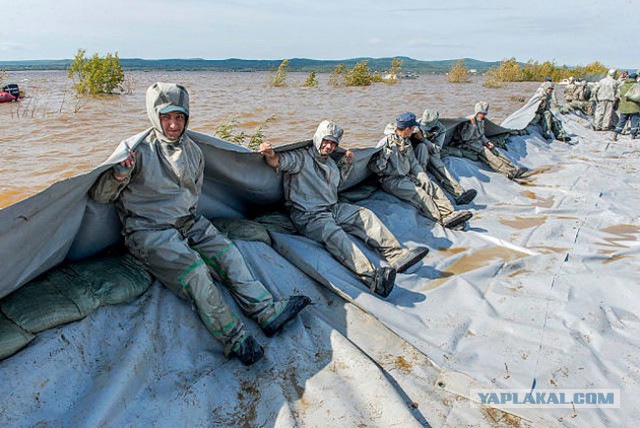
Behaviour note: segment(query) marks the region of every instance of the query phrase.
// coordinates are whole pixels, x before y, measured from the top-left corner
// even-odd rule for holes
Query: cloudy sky
[[[406,56],[423,60],[437,60],[467,57],[490,61],[514,57],[519,60],[552,60],[559,64],[583,65],[598,59],[608,66],[630,68],[640,66],[637,32],[640,15],[640,0],[502,0],[490,1],[468,0],[448,1],[358,0],[87,0],[0,0],[4,23],[0,29],[0,60],[45,59],[72,58],[79,47],[90,53],[118,52],[121,58],[131,58],[280,59],[299,57],[319,59]]]

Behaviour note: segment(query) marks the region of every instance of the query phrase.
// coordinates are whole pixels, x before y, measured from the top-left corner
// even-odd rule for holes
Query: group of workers
[[[124,242],[129,251],[144,263],[151,273],[170,290],[193,303],[206,327],[224,346],[225,355],[235,357],[249,366],[264,357],[264,349],[247,330],[241,319],[229,308],[214,281],[218,281],[227,287],[245,314],[255,320],[266,336],[272,337],[312,301],[305,295],[276,299],[262,283],[254,277],[236,246],[196,210],[202,190],[205,165],[202,152],[187,131],[190,116],[188,91],[181,85],[159,82],[149,87],[146,96],[147,113],[153,128],[128,152],[127,158],[102,174],[90,189],[90,197],[102,203],[115,202],[123,227]],[[320,243],[342,264],[356,274],[372,293],[384,298],[390,294],[395,284],[396,273],[404,271],[423,259],[428,252],[426,247],[404,248],[380,219],[367,208],[338,201],[338,189],[353,169],[355,154],[347,148],[337,162],[332,155],[340,144],[344,131],[336,123],[326,120],[319,123],[310,146],[277,153],[270,143],[261,143],[259,150],[267,165],[283,176],[285,201],[292,223],[301,234]],[[438,111],[426,109],[419,120],[410,111],[397,116],[395,122],[387,126],[368,167],[377,178],[382,189],[415,206],[421,214],[448,229],[463,231],[472,214],[469,210],[457,210],[442,190],[449,192],[456,205],[469,204],[478,193],[473,189],[465,190],[448,170],[440,155],[447,129],[440,123]],[[477,102],[473,116],[461,123],[451,143],[510,179],[517,179],[528,170],[524,167],[518,167],[496,149],[485,133],[485,118],[490,107],[484,102]],[[386,261],[386,266],[376,267],[348,235],[353,235],[378,251]],[[550,107],[548,102],[539,111],[541,121],[552,132],[554,123],[544,115]],[[545,90],[541,96],[549,98],[551,92]]]
[[[611,139],[616,141],[627,125],[631,125],[629,131],[632,139],[639,138],[640,114],[640,79],[638,73],[623,72],[616,80],[616,69],[610,69],[605,77],[592,86],[587,82],[570,77],[564,89],[564,107],[570,111],[579,111],[589,116],[593,116],[593,128],[597,131],[613,131]],[[618,118],[616,121],[616,110]]]

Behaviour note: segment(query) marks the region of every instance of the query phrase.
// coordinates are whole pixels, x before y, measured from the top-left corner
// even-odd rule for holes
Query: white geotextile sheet
[[[312,296],[315,304],[274,340],[256,334],[267,349],[266,361],[248,369],[225,359],[190,306],[156,284],[145,296],[130,304],[101,308],[82,321],[41,333],[30,346],[0,364],[0,426],[193,425],[325,426],[329,424],[382,426],[428,424],[435,426],[492,425],[496,415],[473,407],[464,398],[469,386],[530,389],[535,379],[537,388],[621,388],[622,409],[593,410],[517,410],[522,424],[638,426],[640,414],[632,400],[638,395],[638,281],[640,270],[638,251],[638,175],[640,149],[626,138],[612,145],[571,119],[564,125],[578,144],[547,143],[536,134],[514,138],[507,155],[519,163],[539,170],[521,186],[466,159],[450,158],[446,161],[465,188],[476,188],[480,193],[471,206],[475,214],[469,232],[448,232],[419,216],[411,206],[380,192],[361,204],[374,210],[407,247],[426,243],[432,250],[422,264],[398,276],[398,286],[385,302],[365,292],[355,278],[316,244],[299,236],[274,235],[278,251],[330,287],[325,290],[264,244],[238,242],[253,271],[279,296],[301,291]],[[87,179],[62,181],[67,199],[57,200],[45,192],[23,205],[34,209],[20,218],[15,209],[1,212],[3,231],[39,256],[30,261],[16,260],[33,272],[43,269],[44,262],[61,258],[72,243],[62,232],[81,234],[87,182],[98,174],[96,169]],[[43,199],[58,216],[70,213],[47,237],[46,252],[39,251],[44,238],[22,229],[43,206]],[[9,248],[3,237],[2,252],[21,255],[23,248]],[[9,269],[3,269],[2,293],[7,294]],[[347,303],[328,290],[332,285]]]

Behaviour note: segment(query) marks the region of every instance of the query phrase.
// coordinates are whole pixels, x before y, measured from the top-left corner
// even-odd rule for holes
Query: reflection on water
[[[217,124],[231,117],[237,118],[240,128],[252,134],[257,126],[274,114],[275,119],[266,130],[266,138],[275,145],[309,139],[322,119],[334,120],[345,128],[345,146],[370,146],[378,141],[385,125],[401,112],[414,111],[418,116],[427,107],[438,109],[443,117],[465,116],[472,113],[475,102],[485,100],[491,104],[490,119],[499,122],[521,106],[517,96],[528,98],[539,84],[534,82],[512,84],[509,88],[489,89],[482,86],[483,77],[475,77],[470,84],[451,84],[441,75],[423,76],[414,80],[404,80],[395,85],[378,84],[365,88],[334,88],[328,85],[328,74],[320,74],[318,88],[301,88],[307,73],[290,73],[285,88],[275,88],[268,85],[270,72],[243,73],[191,72],[178,71],[132,72],[136,85],[133,95],[108,96],[92,99],[76,100],[71,89],[71,82],[63,71],[50,72],[8,72],[8,80],[19,84],[30,96],[19,104],[14,103],[0,104],[0,146],[5,160],[0,167],[0,207],[6,206],[41,190],[56,181],[88,171],[106,159],[120,141],[149,127],[144,100],[146,88],[157,80],[185,84],[191,95],[191,110],[190,129],[212,134]]]

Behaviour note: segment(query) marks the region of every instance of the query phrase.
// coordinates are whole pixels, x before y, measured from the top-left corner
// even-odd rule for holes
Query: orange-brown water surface
[[[235,73],[175,71],[130,72],[135,87],[132,94],[77,100],[71,88],[72,82],[63,71],[8,72],[8,80],[18,84],[29,95],[19,103],[0,104],[0,146],[4,159],[0,167],[0,207],[4,207],[34,194],[57,181],[89,171],[105,160],[121,140],[149,127],[144,100],[146,88],[157,80],[185,84],[191,95],[190,129],[212,134],[218,124],[233,117],[237,119],[239,128],[250,134],[271,115],[275,117],[266,128],[266,140],[277,145],[311,138],[318,123],[324,119],[332,119],[345,128],[345,146],[371,146],[379,140],[385,125],[401,112],[412,111],[418,115],[427,107],[438,109],[442,117],[457,117],[472,114],[475,101],[486,100],[491,104],[490,118],[498,123],[523,105],[522,99],[529,99],[539,84],[534,82],[512,84],[507,88],[491,89],[482,86],[483,77],[474,77],[469,84],[450,84],[443,75],[425,75],[393,85],[375,84],[369,87],[333,87],[328,84],[329,74],[319,74],[319,86],[315,88],[301,88],[308,73],[290,73],[287,80],[288,87],[278,88],[268,85],[271,74],[267,72]]]

